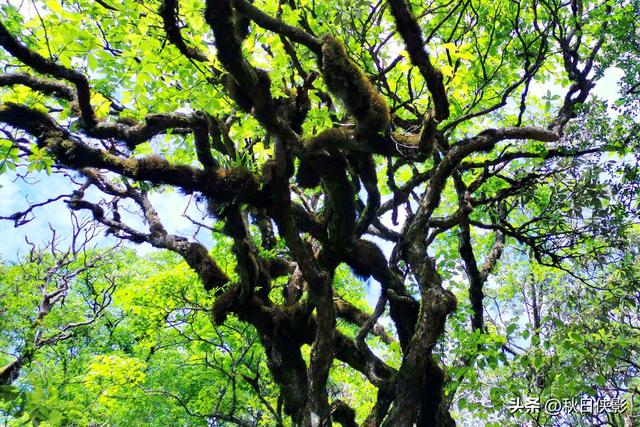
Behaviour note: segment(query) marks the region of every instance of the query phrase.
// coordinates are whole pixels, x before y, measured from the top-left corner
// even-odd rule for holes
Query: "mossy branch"
[[[325,35],[322,39],[322,74],[329,91],[343,102],[348,112],[355,118],[357,126],[356,134],[360,137],[370,136],[386,129],[390,121],[390,114],[388,106],[382,97],[376,90],[368,78],[357,64],[349,58],[344,44],[333,36]]]

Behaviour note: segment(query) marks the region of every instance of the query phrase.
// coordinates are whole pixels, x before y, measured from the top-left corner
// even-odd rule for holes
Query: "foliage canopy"
[[[69,238],[32,246],[24,259],[4,262],[0,270],[0,411],[7,425],[175,425],[448,426],[460,423],[491,425],[630,425],[639,415],[640,288],[638,206],[638,116],[640,58],[639,1],[550,0],[328,1],[299,0],[11,1],[0,8],[0,174],[39,187],[51,182],[50,197],[1,218],[19,227],[65,208],[71,212]],[[510,411],[509,400],[530,397],[542,399],[617,398],[631,403],[624,413]],[[596,82],[613,69],[621,76],[614,104],[591,96]],[[188,232],[171,229],[166,219],[179,216],[178,199],[190,202],[183,215],[192,225]],[[129,248],[147,244],[161,251],[143,257]]]

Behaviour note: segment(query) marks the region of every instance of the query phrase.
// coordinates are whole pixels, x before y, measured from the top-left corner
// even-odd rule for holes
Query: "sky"
[[[0,220],[0,236],[4,236],[3,243],[0,247],[0,258],[7,260],[17,260],[27,249],[25,242],[25,235],[35,244],[44,244],[51,239],[51,227],[66,237],[70,232],[70,214],[63,199],[34,210],[34,219],[27,224],[16,228],[13,221]],[[0,216],[8,216],[15,212],[25,210],[32,203],[38,203],[68,192],[74,188],[69,178],[58,174],[47,175],[43,172],[33,172],[30,177],[30,181],[26,182],[9,173],[0,175],[0,196],[3,201],[0,207]],[[164,192],[150,194],[150,200],[158,212],[165,227],[171,233],[191,238],[197,229],[183,214],[185,213],[198,221],[202,216],[189,196],[174,192]],[[148,231],[141,218],[127,213],[120,209],[124,222],[143,232]],[[140,254],[144,254],[154,249],[148,244],[134,245]],[[95,202],[99,200],[99,192],[95,191],[86,192],[85,199]],[[200,232],[197,236],[204,244],[212,244],[208,233]],[[112,245],[114,240],[105,237],[104,245]]]

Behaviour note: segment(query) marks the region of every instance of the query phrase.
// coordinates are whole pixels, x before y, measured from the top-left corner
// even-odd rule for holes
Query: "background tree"
[[[26,301],[22,292],[11,292],[7,288],[7,294],[3,296],[3,304],[15,311],[12,315],[4,313],[5,318],[27,317],[22,321],[28,324],[21,328],[10,327],[6,330],[9,334],[16,329],[23,329],[27,332],[21,337],[12,337],[6,341],[12,344],[20,343],[20,348],[13,361],[0,370],[0,386],[10,385],[19,375],[24,364],[29,363],[38,349],[46,345],[50,345],[69,338],[73,329],[92,324],[109,304],[115,285],[114,280],[105,275],[106,283],[96,287],[95,280],[90,274],[94,274],[100,264],[107,256],[110,250],[90,256],[87,255],[89,244],[100,234],[95,225],[80,224],[75,216],[71,216],[74,220],[71,247],[63,251],[58,247],[59,243],[55,231],[46,248],[38,250],[33,243],[24,268],[11,268],[2,272],[8,282],[19,283],[30,287],[31,301]],[[72,289],[78,291],[79,286],[74,286],[74,281],[81,275],[86,287],[84,300],[89,306],[89,314],[83,313],[88,310],[76,305],[67,304],[65,308],[74,313],[62,317],[85,316],[76,322],[59,324],[57,332],[48,334],[43,332],[43,324],[54,308],[62,304]],[[32,303],[34,309],[28,309],[28,303]],[[82,241],[81,234],[82,230],[86,232]]]
[[[127,345],[87,349],[94,362],[77,365],[87,372],[83,392],[100,390],[104,409],[90,414],[98,419],[124,402],[152,396],[176,405],[155,416],[150,406],[124,405],[128,418],[103,422],[125,425],[135,419],[151,425],[184,417],[194,423],[329,425],[454,425],[453,416],[471,412],[481,419],[504,413],[504,401],[512,391],[501,376],[522,372],[529,391],[557,392],[562,376],[586,364],[592,369],[574,392],[637,395],[637,347],[632,340],[620,342],[585,323],[583,303],[603,327],[614,321],[627,337],[638,331],[638,315],[625,297],[638,290],[633,249],[637,204],[636,116],[617,113],[589,95],[597,79],[613,64],[624,71],[621,111],[637,102],[635,24],[636,2],[539,1],[457,2],[338,2],[216,0],[113,3],[81,1],[4,5],[0,25],[3,146],[2,170],[24,179],[39,172],[67,177],[64,192],[5,217],[17,226],[30,222],[37,208],[63,200],[71,211],[83,211],[115,238],[174,252],[188,265],[203,289],[175,259],[159,266],[168,276],[144,289],[133,281],[119,303],[131,335],[148,344],[148,333],[175,332],[146,347],[149,358],[163,348],[160,367],[144,361],[143,348]],[[202,232],[186,237],[162,224],[167,214],[152,204],[152,194],[173,189],[192,199],[205,215],[191,221]],[[607,343],[604,353],[628,367],[627,373],[603,366],[577,349],[586,342],[562,338],[565,328],[592,344]],[[223,365],[212,366],[208,355],[217,348],[228,354]],[[611,292],[610,310],[596,310],[599,292]],[[91,332],[97,342],[112,343],[99,322]],[[372,313],[362,302],[367,293],[378,292]],[[530,315],[529,324],[515,316],[523,305]],[[487,377],[492,372],[499,378],[486,391]],[[175,372],[190,353],[189,369]],[[531,422],[549,422],[539,410]],[[486,293],[498,303],[488,311]],[[499,281],[512,269],[506,289]],[[495,409],[478,409],[488,402],[483,389]],[[78,389],[68,398],[83,400]],[[371,285],[354,281],[351,272]],[[150,322],[139,330],[134,322]]]

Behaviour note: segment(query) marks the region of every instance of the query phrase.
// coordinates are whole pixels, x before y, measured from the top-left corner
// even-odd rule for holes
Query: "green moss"
[[[309,152],[325,149],[323,148],[333,147],[340,144],[340,142],[345,143],[352,137],[352,133],[347,128],[332,128],[323,131],[314,137],[308,138],[305,142],[305,147]]]
[[[120,115],[116,120],[116,123],[122,124],[128,126],[136,126],[140,124],[138,120],[136,118],[128,116],[124,116]]]
[[[159,156],[153,155],[145,157],[138,160],[138,167],[145,170],[150,172],[159,171],[164,171],[170,168],[171,164],[165,159]]]
[[[399,133],[395,132],[392,134],[392,138],[396,143],[396,144],[402,147],[410,148],[414,148],[418,147],[420,136],[413,134]]]
[[[367,136],[372,135],[387,128],[390,118],[389,110],[384,100],[376,90],[359,66],[348,57],[344,44],[334,37],[326,34],[322,39],[323,43],[322,73],[326,84],[329,90],[342,101],[349,112],[357,120],[357,136]]]
[[[431,117],[427,117],[424,121],[422,130],[420,135],[419,142],[419,148],[422,153],[429,155],[432,151],[435,140],[435,136],[437,128],[437,122]]]

